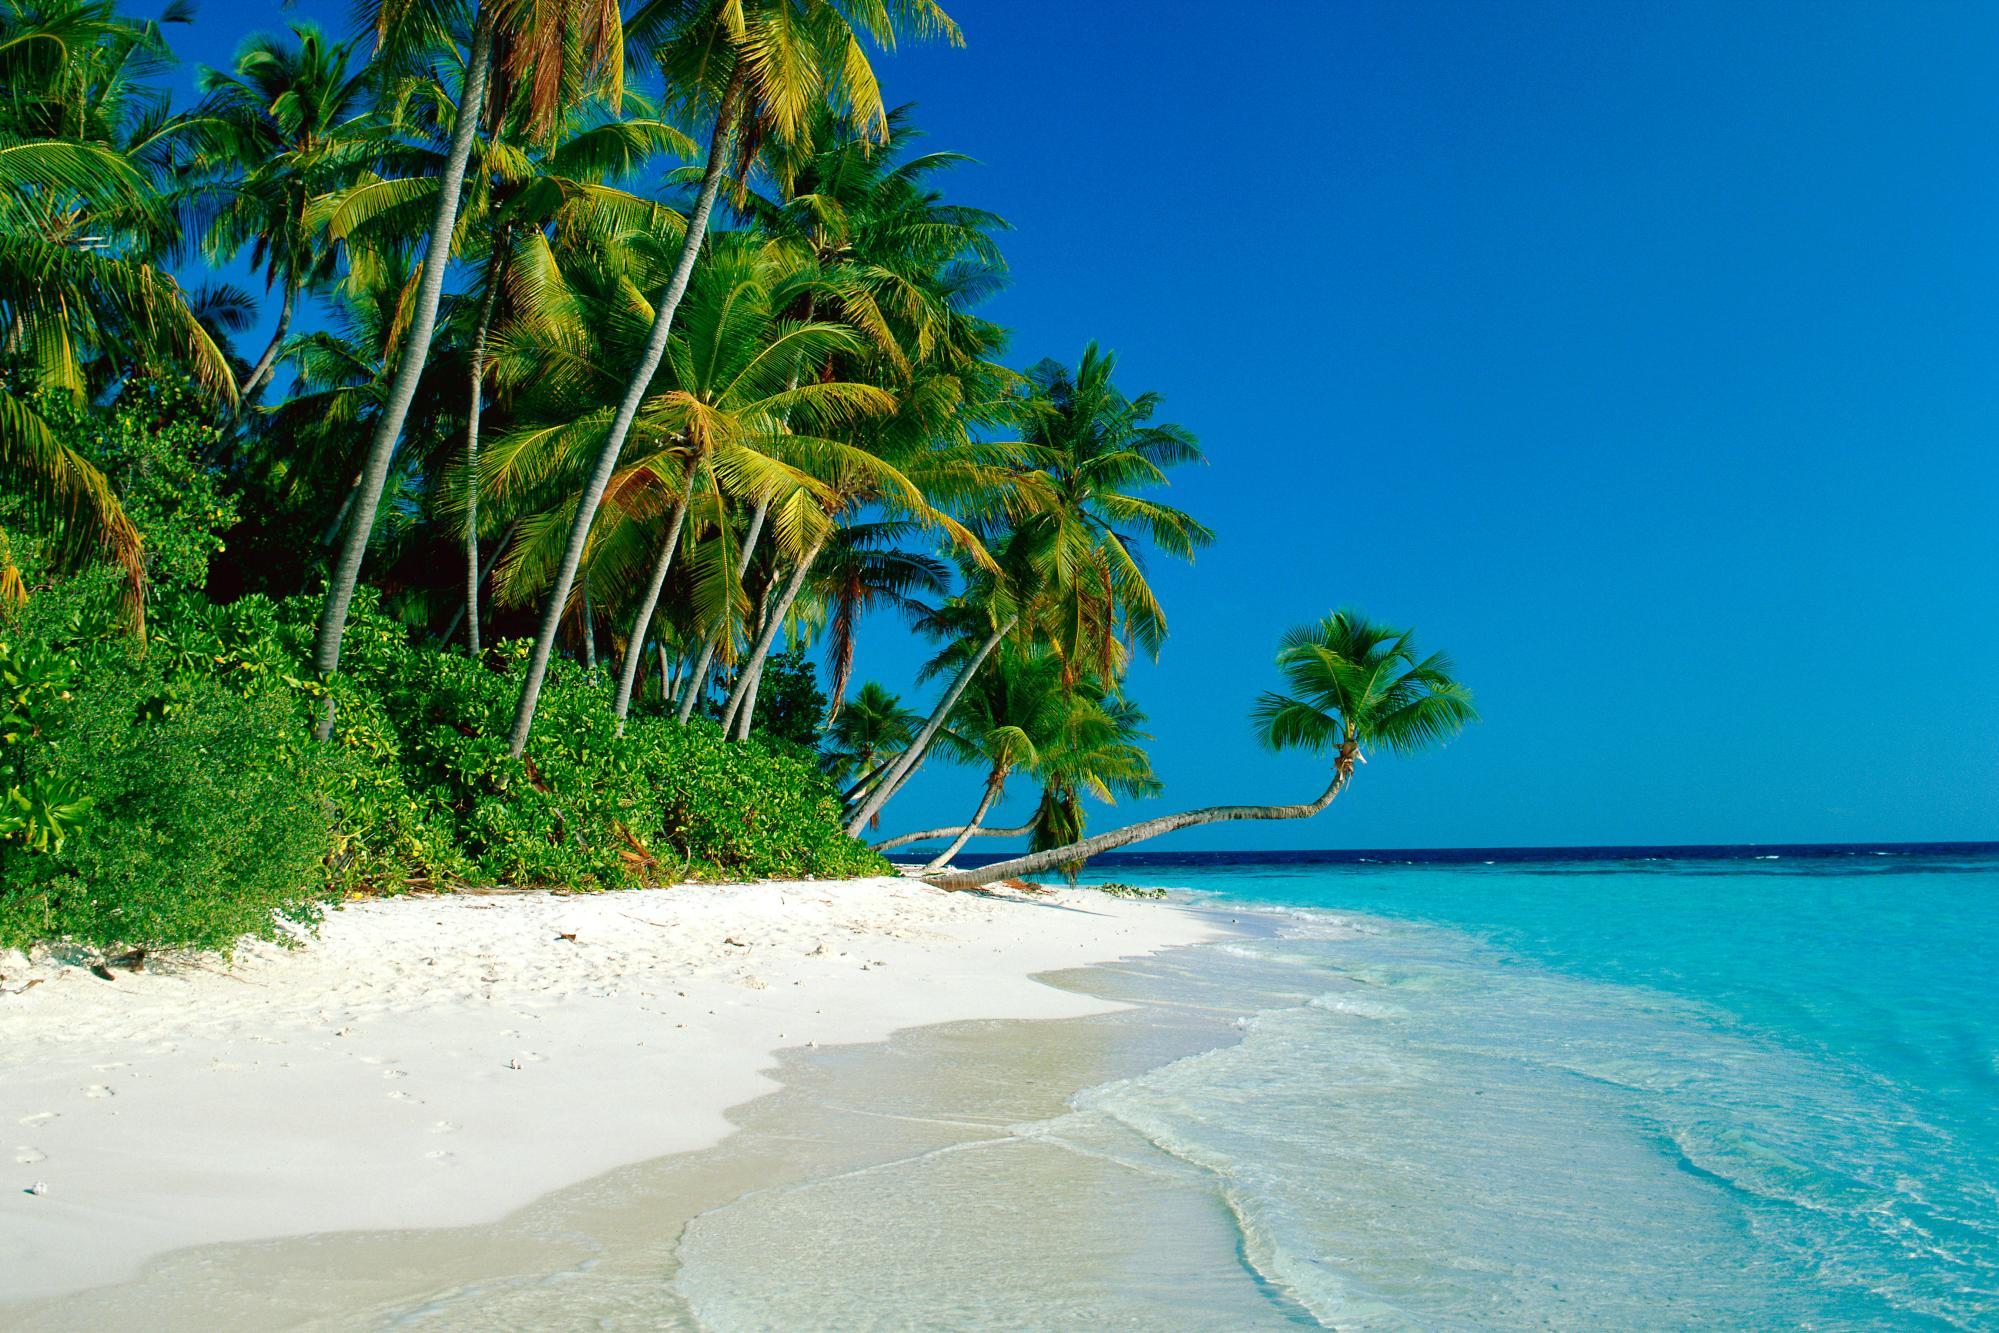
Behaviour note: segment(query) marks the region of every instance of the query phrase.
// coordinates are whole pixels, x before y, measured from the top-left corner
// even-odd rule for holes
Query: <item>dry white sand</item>
[[[946,893],[911,881],[878,879],[673,889],[588,896],[537,894],[404,898],[347,905],[302,949],[247,945],[233,960],[148,958],[144,972],[103,980],[82,966],[0,959],[0,1303],[128,1279],[149,1256],[188,1245],[339,1230],[461,1225],[493,1220],[550,1191],[635,1161],[711,1145],[730,1130],[724,1111],[770,1090],[771,1054],[780,1047],[878,1041],[902,1027],[975,1018],[1057,1018],[1112,1007],[1032,980],[1033,974],[1200,941],[1216,933],[1197,913],[1085,891],[1029,896]]]

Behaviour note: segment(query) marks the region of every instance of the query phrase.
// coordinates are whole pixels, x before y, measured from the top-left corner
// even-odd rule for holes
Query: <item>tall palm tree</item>
[[[309,223],[311,202],[361,165],[366,144],[355,131],[368,91],[368,71],[348,69],[354,42],[330,42],[316,26],[302,22],[291,26],[292,41],[265,32],[245,39],[228,74],[205,66],[196,81],[205,96],[199,114],[209,121],[214,148],[206,155],[214,166],[241,173],[205,241],[210,255],[226,260],[248,245],[267,285],[282,294],[274,335],[241,384],[241,402],[250,402],[272,374],[304,288],[330,276],[333,254]]]
[[[1452,663],[1441,652],[1418,657],[1410,632],[1377,625],[1353,610],[1340,610],[1314,623],[1294,628],[1283,636],[1276,661],[1290,692],[1262,694],[1251,715],[1260,741],[1273,752],[1294,748],[1331,756],[1330,784],[1314,801],[1289,805],[1219,805],[1151,819],[969,871],[941,875],[937,882],[953,887],[970,886],[1081,862],[1101,853],[1185,828],[1221,822],[1310,818],[1330,806],[1371,748],[1408,756],[1445,743],[1478,717],[1469,690],[1454,678]]]
[[[1196,550],[1214,540],[1209,529],[1184,512],[1138,492],[1166,483],[1166,468],[1202,458],[1192,434],[1177,424],[1153,421],[1162,399],[1154,392],[1127,398],[1112,381],[1116,359],[1091,343],[1074,373],[1054,361],[1041,362],[1028,373],[1033,392],[1021,410],[1027,430],[1020,451],[1027,465],[1011,504],[984,524],[1002,575],[976,585],[967,603],[985,606],[982,649],[967,656],[915,742],[861,804],[848,826],[858,836],[913,772],[962,691],[1002,639],[1022,625],[1063,654],[1073,679],[1088,671],[1114,680],[1124,668],[1123,643],[1131,640],[1155,656],[1166,634],[1166,619],[1133,548],[1141,538],[1167,553],[1191,560]]]
[[[713,107],[714,121],[702,181],[690,212],[679,258],[657,304],[652,330],[584,487],[528,665],[509,743],[513,757],[524,752],[553,645],[600,503],[664,352],[729,159],[746,168],[764,139],[792,142],[804,136],[812,107],[831,99],[858,125],[878,124],[886,117],[861,39],[891,46],[900,27],[957,40],[957,29],[932,0],[886,0],[860,7],[837,6],[830,0],[733,0],[721,5],[656,0],[633,18],[633,33],[646,35],[673,88],[687,100]]]
[[[800,383],[794,370],[855,345],[855,336],[841,325],[785,320],[801,271],[753,235],[720,236],[689,285],[679,328],[634,419],[646,449],[619,469],[606,489],[608,522],[600,522],[586,559],[598,589],[639,587],[614,707],[622,721],[629,707],[652,618],[699,494],[720,506],[727,498],[783,495],[817,486],[816,474],[871,461],[831,435],[858,417],[889,411],[894,400],[874,386],[835,380]],[[575,283],[544,282],[544,313],[501,332],[495,366],[517,384],[514,425],[489,454],[488,482],[499,503],[525,487],[560,502],[530,527],[502,571],[512,591],[543,587],[558,563],[575,502],[574,480],[590,463],[615,415],[629,353],[646,332],[645,312],[629,305],[629,288],[614,270],[610,275],[574,274]],[[717,615],[728,615],[737,595],[724,561],[707,561],[703,599]],[[608,288],[596,292],[580,284],[591,276],[613,278]],[[625,571],[650,568],[643,586],[632,584]],[[633,560],[643,545],[657,543],[650,560]]]
[[[143,630],[145,571],[140,537],[102,473],[69,443],[39,404],[41,394],[61,396],[78,408],[134,365],[178,361],[225,402],[237,392],[227,359],[181,288],[160,262],[181,240],[169,186],[193,149],[189,124],[168,112],[165,92],[144,82],[172,60],[157,24],[124,20],[107,0],[58,0],[38,6],[0,0],[0,226],[0,350],[13,364],[0,378],[0,467],[52,523],[59,548],[72,557],[101,553],[123,572],[123,609],[129,624]],[[26,592],[11,559],[0,559],[0,595],[16,600]]]
[[[1006,225],[991,213],[945,202],[929,180],[935,173],[966,160],[948,153],[908,157],[906,147],[917,136],[904,109],[889,114],[882,143],[856,133],[821,109],[809,144],[772,146],[769,167],[784,194],[775,202],[752,198],[747,209],[759,225],[826,277],[823,292],[812,298],[869,339],[869,368],[839,367],[841,372],[867,374],[904,389],[916,379],[990,372],[979,364],[996,339],[990,325],[969,314],[971,307],[998,287],[1005,271],[992,235]],[[763,661],[776,641],[774,636],[752,647],[729,705],[737,737],[748,735]],[[809,586],[812,570],[793,570],[794,578]],[[830,363],[816,371],[823,376],[837,373]]]
[[[530,122],[544,128],[581,77],[602,71],[610,83],[613,102],[621,95],[623,38],[616,6],[578,7],[565,0],[499,0],[478,6],[461,63],[453,42],[444,62],[459,66],[459,90],[449,150],[441,173],[426,244],[423,273],[391,390],[375,425],[345,540],[329,580],[315,648],[315,667],[323,678],[337,671],[346,620],[394,452],[429,353],[455,228],[462,188],[478,124],[486,110],[489,80],[497,64],[502,76],[502,106],[507,88],[530,88]],[[413,31],[432,41],[446,29],[420,0],[380,9],[378,49],[398,31]],[[331,696],[316,733],[322,741],[331,735],[334,715]]]

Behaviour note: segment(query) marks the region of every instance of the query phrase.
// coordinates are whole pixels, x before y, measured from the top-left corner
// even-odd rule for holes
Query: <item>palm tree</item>
[[[705,168],[676,263],[657,305],[654,324],[580,497],[566,547],[551,587],[513,723],[509,752],[516,758],[524,752],[553,645],[600,503],[667,345],[729,159],[736,158],[741,175],[765,138],[794,143],[802,137],[815,104],[835,100],[857,125],[878,125],[885,117],[871,68],[859,42],[863,36],[890,46],[900,26],[957,40],[957,29],[932,0],[891,0],[860,7],[838,7],[830,0],[734,0],[722,5],[692,5],[686,0],[656,0],[633,18],[632,32],[654,50],[672,88],[687,102],[712,105],[714,120]]]
[[[241,173],[207,238],[206,249],[217,259],[227,259],[249,244],[253,263],[262,268],[266,286],[281,291],[278,319],[272,338],[241,385],[241,403],[250,402],[272,374],[304,288],[329,276],[333,256],[308,221],[312,199],[337,186],[341,175],[359,166],[362,143],[353,129],[367,92],[367,72],[347,70],[354,42],[329,42],[315,25],[292,24],[293,43],[268,33],[252,35],[238,51],[231,74],[203,67],[196,82],[206,96],[198,114],[214,124],[210,134],[221,150],[207,155],[215,166]]]
[[[1273,751],[1297,748],[1332,757],[1330,783],[1317,799],[1303,804],[1211,806],[1144,821],[973,870],[942,875],[936,882],[953,887],[970,886],[1085,861],[1095,855],[1188,827],[1228,821],[1309,819],[1333,803],[1371,747],[1407,756],[1445,743],[1477,718],[1469,690],[1453,678],[1451,662],[1441,653],[1419,658],[1408,631],[1377,626],[1355,611],[1341,610],[1315,623],[1294,628],[1283,637],[1277,661],[1290,693],[1264,693],[1252,713],[1260,741]]]
[[[503,105],[511,88],[529,88],[529,123],[543,129],[579,80],[601,70],[607,73],[614,103],[622,93],[622,38],[616,6],[575,7],[562,0],[504,0],[497,11],[481,3],[474,16],[458,82],[460,90],[449,148],[440,177],[426,244],[423,273],[392,385],[375,425],[344,543],[329,580],[315,650],[315,667],[324,679],[337,671],[345,624],[394,452],[427,360],[451,250],[462,188],[478,124],[484,112],[498,43]],[[405,27],[434,39],[443,27],[419,0],[380,8],[378,51],[392,34]],[[322,741],[331,735],[334,715],[331,695],[316,734]],[[445,63],[457,63],[454,43]]]
[[[132,628],[143,630],[145,575],[141,539],[103,474],[65,439],[42,405],[42,394],[62,397],[78,409],[133,365],[177,360],[225,402],[237,392],[226,357],[173,277],[158,263],[181,239],[168,187],[193,150],[188,123],[167,113],[166,93],[143,82],[172,59],[157,26],[118,17],[108,0],[60,0],[44,5],[0,2],[0,200],[0,351],[14,363],[0,377],[0,466],[52,524],[60,550],[74,559],[96,551],[121,569],[123,611]],[[12,560],[0,554],[0,597],[18,601],[26,592]]]
[[[982,372],[981,358],[996,340],[991,326],[969,314],[970,307],[998,287],[1005,270],[991,235],[1006,225],[989,212],[946,203],[928,181],[933,174],[966,160],[946,153],[907,158],[905,148],[916,136],[905,108],[889,114],[882,143],[855,133],[822,107],[807,145],[773,145],[768,166],[785,193],[774,203],[752,197],[747,208],[755,222],[824,276],[824,287],[809,296],[804,318],[826,310],[861,332],[870,344],[867,367],[814,367],[822,378],[839,372],[863,375],[904,390],[917,380]],[[740,738],[749,733],[764,658],[775,644],[774,634],[752,647],[723,722]],[[791,577],[807,588],[813,576],[809,559]],[[835,681],[835,704],[845,681]]]
[[[1018,651],[1002,653],[961,698],[938,742],[948,757],[964,763],[983,765],[987,770],[980,800],[970,820],[958,830],[956,836],[924,867],[927,872],[945,866],[983,825],[987,815],[1003,795],[1008,777],[1015,769],[1039,764],[1044,749],[1057,742],[1070,713],[1071,696],[1064,687],[1061,662],[1046,652],[1032,654]]]
[[[864,682],[843,710],[828,726],[821,764],[830,777],[841,782],[866,782],[880,767],[886,757],[899,752],[913,738],[919,718],[892,693],[875,681]]]
[[[1029,370],[1033,393],[1021,409],[1027,428],[1021,451],[1030,469],[1017,480],[1016,500],[984,525],[1003,574],[976,587],[967,602],[985,607],[982,648],[968,656],[920,735],[851,818],[848,831],[858,836],[912,773],[963,690],[1001,640],[1022,625],[1063,654],[1073,679],[1089,671],[1114,680],[1123,671],[1123,641],[1132,640],[1156,656],[1166,634],[1166,620],[1133,549],[1140,536],[1163,551],[1190,560],[1214,535],[1190,515],[1137,492],[1166,482],[1165,468],[1201,459],[1197,443],[1183,426],[1153,421],[1162,398],[1154,392],[1127,398],[1111,381],[1116,359],[1091,343],[1075,373],[1049,360]]]
[[[719,523],[727,497],[783,496],[818,486],[815,473],[853,465],[858,452],[829,435],[858,417],[889,411],[894,400],[871,385],[834,380],[799,383],[795,369],[855,346],[855,336],[842,325],[785,320],[803,273],[754,235],[720,235],[688,288],[682,320],[634,423],[647,448],[619,469],[606,489],[608,522],[600,522],[588,553],[588,568],[598,589],[623,590],[629,570],[650,567],[633,612],[615,705],[621,721],[628,710],[651,622],[688,521],[704,488]],[[487,480],[498,502],[525,488],[561,500],[529,528],[502,570],[510,595],[546,586],[573,514],[574,479],[596,452],[615,415],[628,353],[646,332],[644,314],[631,308],[622,271],[570,271],[570,282],[541,279],[544,309],[501,333],[495,368],[517,385],[513,427],[489,454]],[[716,615],[730,616],[737,593],[724,561],[710,561],[702,599]],[[649,237],[636,237],[635,249],[663,261]],[[656,551],[645,561],[640,548],[656,541]]]

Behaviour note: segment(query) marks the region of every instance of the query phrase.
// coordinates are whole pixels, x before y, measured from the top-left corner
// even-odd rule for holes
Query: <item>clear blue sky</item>
[[[1170,846],[1380,846],[1999,838],[1999,77],[1999,11],[1974,3],[1616,4],[1067,4],[950,0],[968,47],[907,50],[879,66],[889,100],[917,102],[932,145],[973,154],[956,192],[1011,219],[1012,288],[991,310],[1015,330],[1014,361],[1076,356],[1091,337],[1118,351],[1127,390],[1160,389],[1212,461],[1177,478],[1170,498],[1208,520],[1221,539],[1194,567],[1155,565],[1173,631],[1162,660],[1132,672],[1169,794],[1156,807],[1310,797],[1324,782],[1315,762],[1260,753],[1244,721],[1282,627],[1351,603],[1455,654],[1487,720],[1442,754],[1375,761],[1331,812],[1309,823],[1222,827],[1179,836]],[[900,828],[968,813],[978,779],[934,765],[889,812]],[[212,3],[182,50],[219,63],[240,33],[302,12]],[[898,627],[871,625],[861,669],[927,701]]]

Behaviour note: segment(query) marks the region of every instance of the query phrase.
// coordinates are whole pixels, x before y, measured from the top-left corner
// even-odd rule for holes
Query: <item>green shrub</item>
[[[171,945],[226,948],[241,935],[276,936],[280,920],[311,921],[328,890],[323,870],[332,815],[322,790],[339,759],[303,743],[295,694],[280,680],[244,681],[181,668],[170,654],[147,653],[91,616],[89,599],[55,592],[38,597],[14,627],[10,660],[36,659],[63,681],[59,692],[45,693],[12,763],[9,781],[65,793],[79,814],[60,837],[0,841],[0,946],[21,947],[37,939],[61,938],[96,947]]]
[[[807,751],[778,738],[728,744],[712,722],[635,715],[619,738],[605,675],[554,662],[526,758],[512,759],[505,743],[528,645],[504,642],[479,661],[416,642],[363,592],[349,621],[340,676],[330,686],[339,719],[333,745],[313,743],[309,731],[328,694],[307,669],[318,599],[245,597],[223,607],[185,590],[156,598],[143,651],[112,624],[107,583],[81,578],[38,594],[10,627],[0,657],[0,688],[13,676],[14,723],[0,727],[0,776],[15,806],[68,812],[11,838],[0,821],[0,947],[59,937],[94,946],[227,946],[242,934],[278,937],[281,921],[311,922],[322,903],[343,893],[491,884],[607,889],[701,880],[885,873],[888,864],[843,832],[837,794]]]

